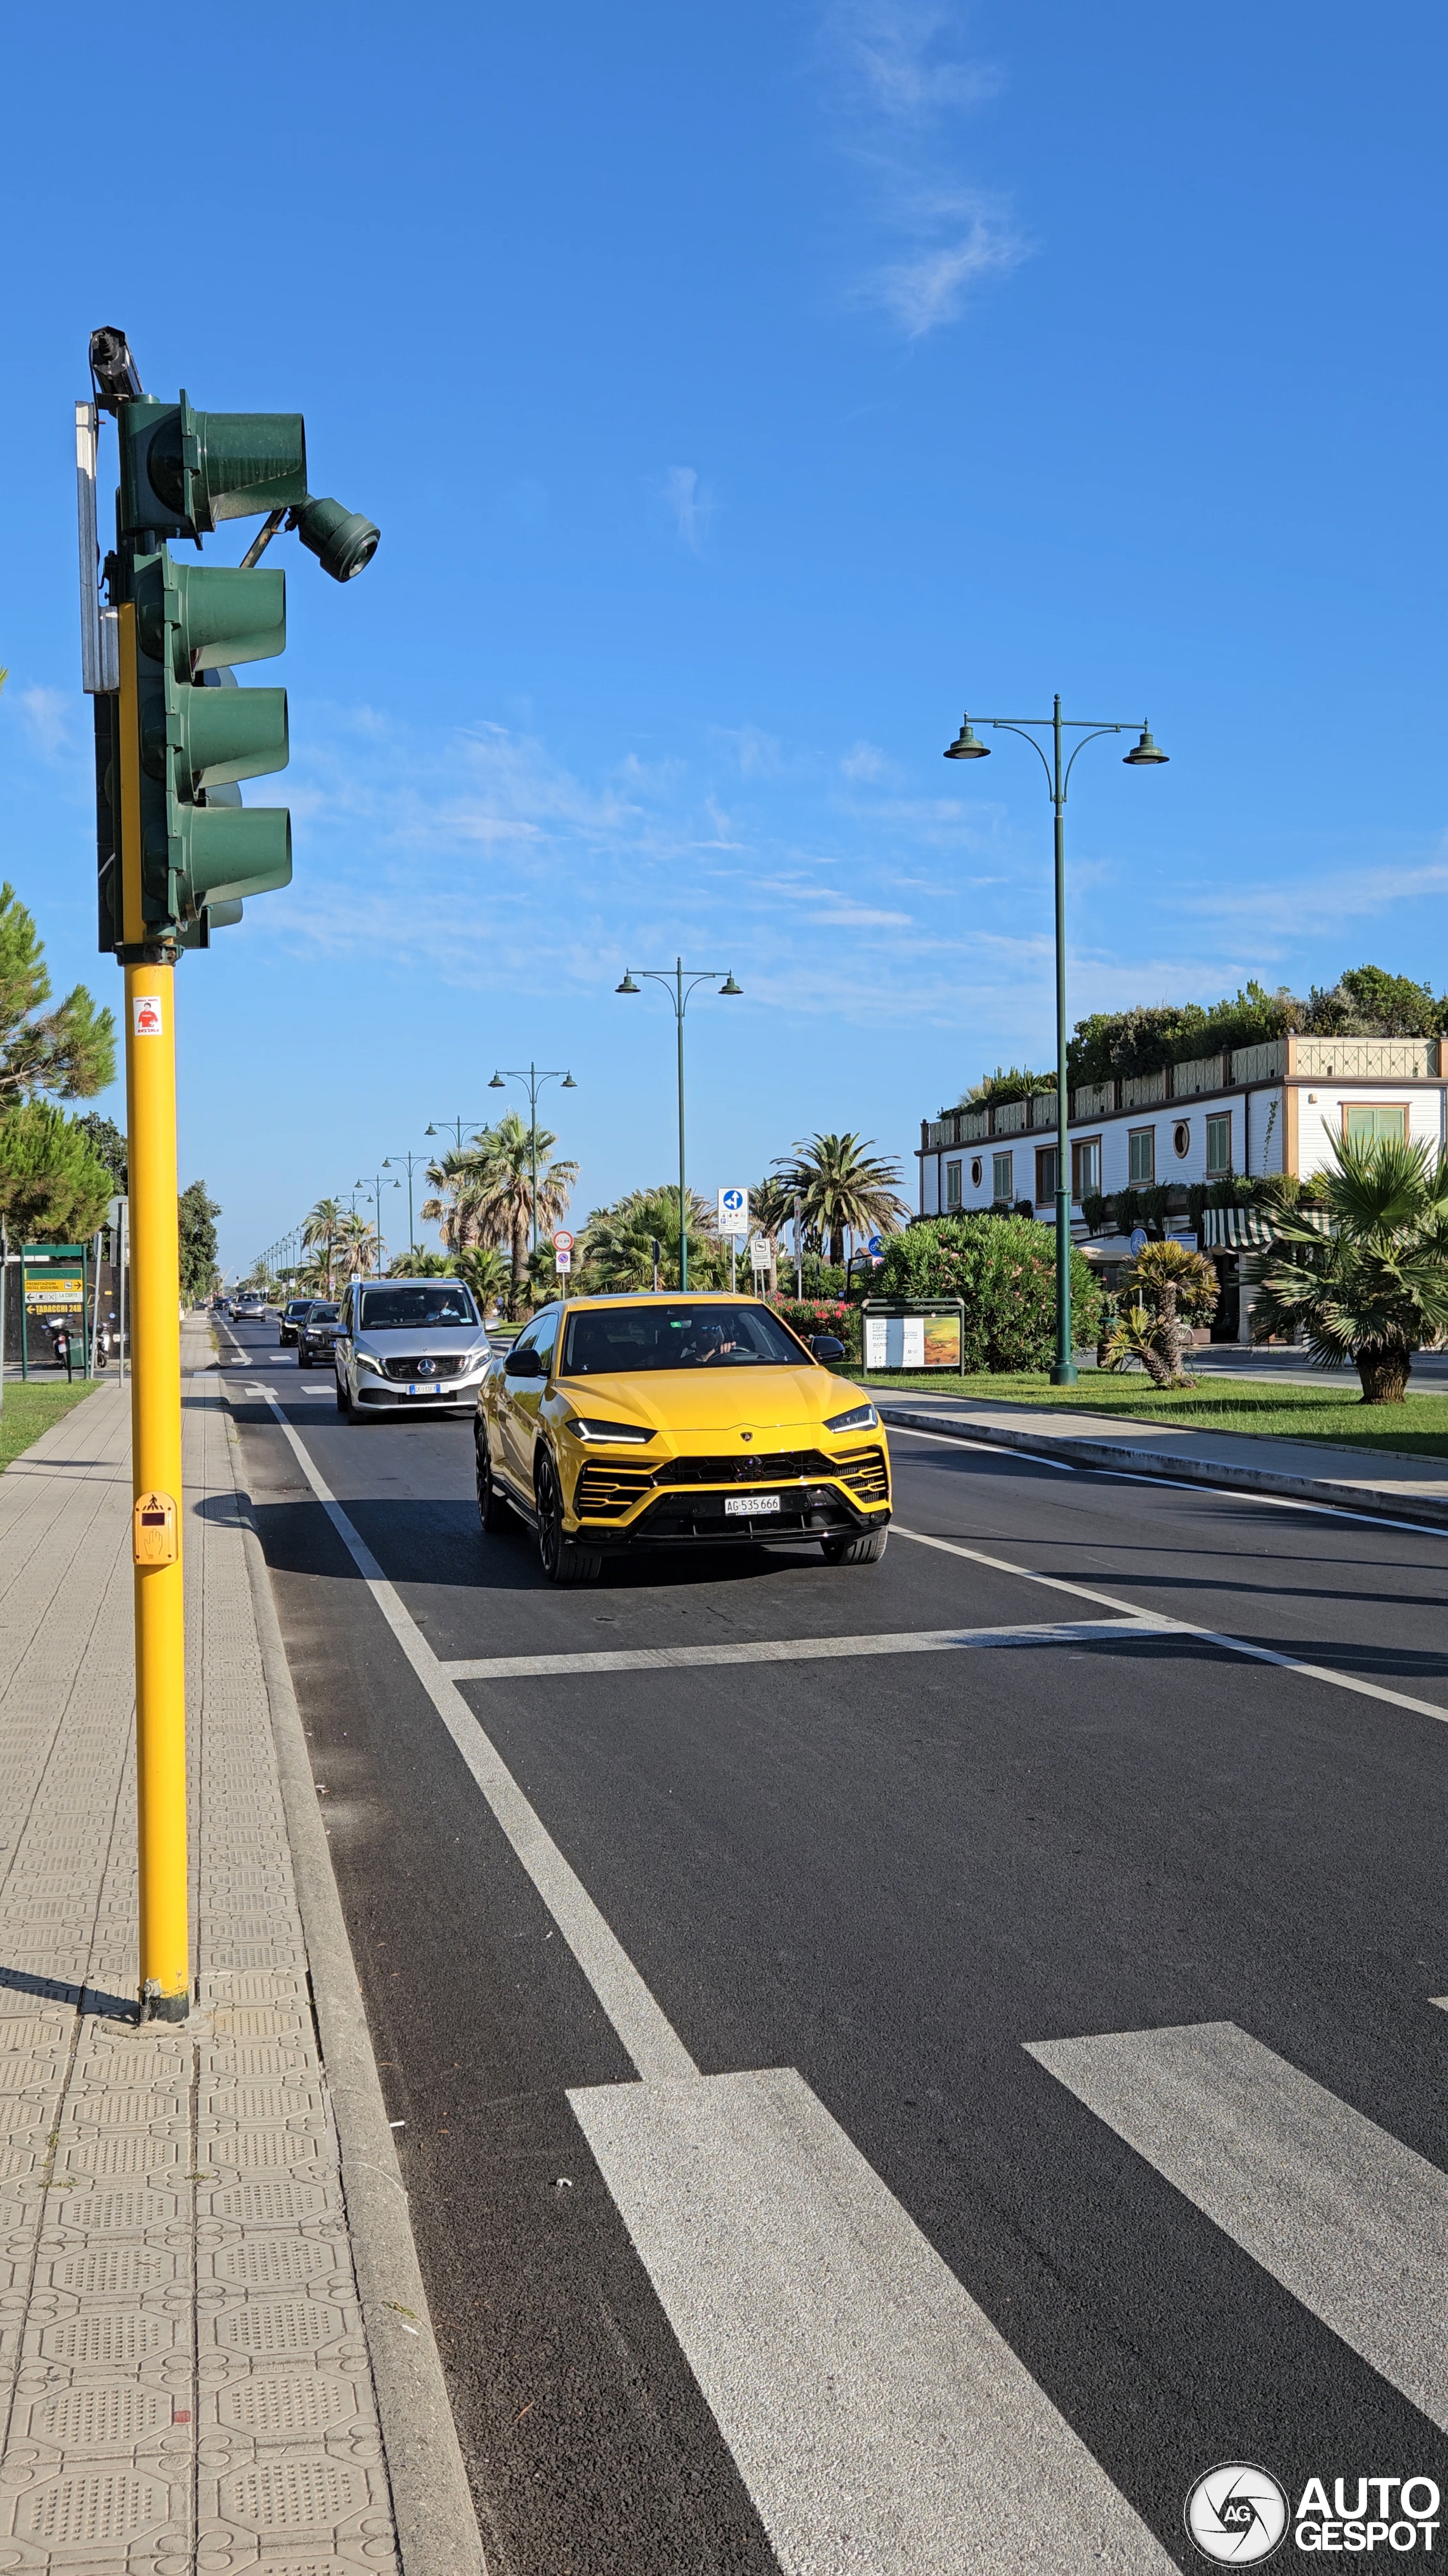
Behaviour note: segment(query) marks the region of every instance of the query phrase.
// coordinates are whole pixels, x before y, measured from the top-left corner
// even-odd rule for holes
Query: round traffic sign
[[[556,1251],[569,1251],[573,1248],[575,1239],[572,1233],[562,1228],[553,1232],[552,1241]]]

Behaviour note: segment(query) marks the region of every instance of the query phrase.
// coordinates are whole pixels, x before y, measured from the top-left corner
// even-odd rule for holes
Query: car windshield
[[[459,1283],[421,1282],[372,1287],[362,1291],[360,1325],[363,1331],[390,1329],[431,1330],[452,1327],[476,1328],[478,1317],[469,1291]]]
[[[570,1376],[712,1367],[802,1365],[806,1359],[798,1343],[773,1314],[761,1306],[682,1302],[664,1305],[577,1311],[567,1319],[561,1375]]]
[[[311,1301],[307,1300],[294,1300],[289,1302],[286,1311],[289,1317],[306,1313],[309,1309]]]
[[[322,1302],[312,1304],[307,1319],[310,1323],[338,1319],[338,1305]]]

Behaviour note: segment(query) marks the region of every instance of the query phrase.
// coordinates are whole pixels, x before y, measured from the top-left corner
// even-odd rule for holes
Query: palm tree
[[[1329,1234],[1324,1235],[1286,1214],[1274,1217],[1273,1243],[1244,1263],[1244,1276],[1258,1291],[1252,1314],[1254,1338],[1301,1329],[1314,1363],[1327,1369],[1356,1365],[1365,1403],[1401,1403],[1405,1396],[1414,1351],[1448,1331],[1448,1154],[1399,1138],[1333,1139],[1335,1166],[1324,1177]]]
[[[485,1318],[490,1307],[496,1310],[508,1292],[511,1284],[510,1268],[496,1248],[472,1247],[459,1252],[451,1266],[471,1289]]]
[[[464,1154],[445,1157],[443,1167],[454,1190],[454,1239],[457,1245],[509,1245],[511,1257],[511,1307],[518,1312],[525,1302],[531,1231],[555,1225],[566,1211],[579,1170],[575,1161],[554,1159],[555,1134],[545,1129],[531,1129],[516,1112],[509,1112],[492,1128],[481,1132]]]
[[[795,1144],[792,1159],[780,1158],[776,1163],[780,1190],[786,1198],[800,1197],[805,1225],[828,1239],[829,1260],[836,1266],[844,1264],[844,1232],[894,1231],[910,1211],[898,1192],[900,1165],[872,1154],[873,1140],[862,1140],[857,1133],[821,1134]]]
[[[346,1262],[348,1275],[354,1277],[371,1275],[377,1267],[381,1249],[379,1239],[365,1216],[343,1212],[337,1228],[338,1248]]]
[[[648,1290],[654,1286],[679,1287],[679,1195],[676,1183],[649,1190],[635,1190],[609,1207],[591,1213],[576,1250],[580,1271],[600,1290]],[[718,1266],[719,1247],[713,1207],[690,1190],[686,1210],[690,1275],[704,1285]]]
[[[1196,1383],[1184,1374],[1183,1362],[1190,1328],[1187,1318],[1212,1314],[1219,1292],[1215,1268],[1204,1255],[1175,1240],[1148,1242],[1122,1275],[1123,1304],[1105,1346],[1104,1366],[1118,1370],[1131,1358],[1139,1359],[1157,1388],[1182,1387]]]
[[[317,1202],[305,1221],[302,1238],[304,1247],[318,1250],[325,1276],[325,1296],[330,1299],[333,1292],[333,1268],[344,1220],[344,1212],[336,1198],[323,1198]]]

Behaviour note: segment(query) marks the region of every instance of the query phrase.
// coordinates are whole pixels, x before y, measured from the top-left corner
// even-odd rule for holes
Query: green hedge
[[[1055,1228],[1017,1215],[995,1216],[981,1214],[920,1221],[888,1240],[873,1292],[882,1297],[962,1299],[964,1306],[964,1363],[968,1372],[1034,1371],[1049,1368],[1056,1354]],[[1089,1264],[1074,1247],[1071,1258],[1073,1342],[1077,1348],[1092,1346],[1100,1335],[1103,1295]]]

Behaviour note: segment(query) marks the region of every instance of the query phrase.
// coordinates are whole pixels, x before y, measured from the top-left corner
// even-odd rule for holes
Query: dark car
[[[310,1311],[315,1301],[309,1298],[297,1298],[289,1301],[282,1310],[279,1322],[279,1342],[282,1347],[297,1344],[300,1325]]]
[[[331,1363],[336,1334],[339,1309],[335,1302],[311,1301],[298,1327],[298,1368],[303,1369]]]

